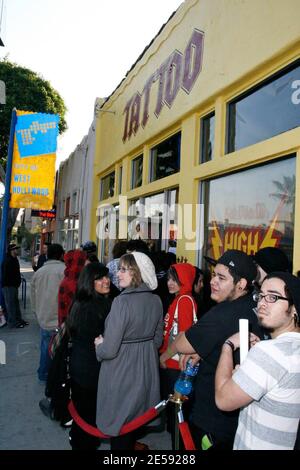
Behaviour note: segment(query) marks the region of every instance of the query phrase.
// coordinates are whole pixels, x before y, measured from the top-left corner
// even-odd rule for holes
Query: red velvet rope
[[[120,431],[120,435],[122,435],[131,432],[145,424],[156,417],[158,413],[157,409],[153,407],[148,410],[142,415],[134,419],[130,422],[123,425]],[[89,434],[99,438],[110,438],[110,436],[104,434],[97,428],[89,424],[80,417],[76,409],[72,400],[69,403],[68,408],[71,416],[79,427]],[[187,422],[179,423],[179,428],[184,444],[186,450],[196,450]]]
[[[111,437],[104,434],[97,428],[89,424],[80,417],[74,405],[72,400],[71,400],[68,405],[68,409],[69,411],[71,416],[78,426],[82,429],[87,433],[96,437],[101,438],[107,438]]]
[[[96,437],[103,438],[110,438],[110,436],[104,434],[97,428],[89,424],[80,417],[72,401],[72,399],[68,405],[68,409],[72,418],[73,418],[77,425],[87,433]],[[123,425],[120,431],[120,435],[122,435],[131,432],[145,424],[154,418],[158,415],[158,411],[153,407],[148,410],[142,415],[134,419],[130,422]]]
[[[192,438],[189,427],[187,422],[183,422],[179,423],[179,428],[184,444],[186,450],[196,450],[195,445]]]

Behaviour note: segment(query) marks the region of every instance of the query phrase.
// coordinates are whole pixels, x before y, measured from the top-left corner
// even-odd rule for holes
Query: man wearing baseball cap
[[[255,304],[252,298],[252,284],[257,274],[257,269],[251,257],[239,250],[228,250],[216,261],[210,259],[210,263],[214,265],[214,270],[211,281],[211,298],[218,304],[213,307],[192,327],[184,333],[180,333],[176,339],[161,357],[161,365],[164,366],[167,359],[177,353],[187,355],[182,362],[183,366],[188,358],[192,357],[194,362],[200,361],[199,369],[195,384],[195,395],[191,418],[191,429],[195,444],[197,449],[206,449],[210,447],[214,450],[221,450],[232,449],[233,443],[238,421],[238,412],[228,413],[220,411],[216,406],[214,398],[214,387],[215,373],[223,344],[225,340],[239,329],[239,319],[249,319],[249,330],[263,338],[263,332],[259,326],[254,308]]]
[[[257,266],[258,274],[256,281],[260,287],[266,275],[274,271],[287,272],[291,271],[291,268],[289,260],[286,254],[280,249],[276,247],[266,247],[257,251],[253,257],[254,262]]]
[[[17,257],[19,246],[13,243],[8,245],[6,257],[2,265],[2,286],[3,294],[6,306],[8,326],[12,328],[23,328],[29,323],[22,319],[18,296],[18,289],[21,283],[20,265]]]

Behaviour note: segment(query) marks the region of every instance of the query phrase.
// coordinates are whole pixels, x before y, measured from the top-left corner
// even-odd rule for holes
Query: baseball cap
[[[7,247],[7,251],[11,251],[17,249],[21,248],[19,247],[21,246],[17,246],[16,244],[9,244],[8,249]]]
[[[257,251],[253,256],[254,261],[267,273],[270,273],[274,271],[286,272],[290,271],[290,264],[288,259],[285,253],[281,249],[274,247],[266,247]]]
[[[254,281],[257,275],[257,269],[254,263],[252,258],[242,251],[232,249],[234,250],[227,250],[217,261],[209,257],[205,256],[204,257],[207,261],[209,263],[215,266],[217,264],[221,264],[231,269],[234,273],[250,282]]]
[[[273,272],[271,273],[264,279],[277,278],[281,279],[286,285],[290,293],[292,299],[293,305],[294,305],[298,315],[300,318],[300,279],[292,274],[288,272],[282,272],[276,271],[278,272]]]
[[[81,245],[82,250],[86,251],[87,253],[91,253],[98,250],[97,249],[96,244],[92,241],[86,241],[85,243]]]
[[[214,259],[208,256],[203,256],[204,259],[210,264],[214,266],[217,264],[217,261]]]

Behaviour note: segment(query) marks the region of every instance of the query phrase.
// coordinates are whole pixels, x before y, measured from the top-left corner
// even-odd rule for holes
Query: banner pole
[[[16,107],[12,111],[10,133],[8,152],[7,163],[6,167],[5,190],[3,202],[2,218],[1,223],[0,251],[0,305],[3,305],[2,282],[2,264],[4,260],[6,252],[6,246],[8,214],[9,208],[11,179],[14,142],[15,128],[17,120]]]

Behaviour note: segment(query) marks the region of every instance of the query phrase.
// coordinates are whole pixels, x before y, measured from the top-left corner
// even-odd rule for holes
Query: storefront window
[[[180,170],[180,155],[181,133],[178,133],[156,146],[151,149],[150,182],[172,175]]]
[[[131,203],[129,211],[128,226],[128,235],[129,239],[141,239],[147,242],[151,250],[156,251],[162,250],[176,252],[177,236],[177,209],[178,189],[167,190],[162,193],[157,194],[136,200]]]
[[[68,217],[70,213],[70,198],[69,196],[66,200],[65,213],[65,217]]]
[[[133,189],[142,185],[143,164],[143,155],[141,155],[133,160],[132,163],[132,174],[131,185],[131,189]]]
[[[72,196],[72,200],[71,213],[74,214],[78,213],[78,201],[77,192],[74,192]]]
[[[214,149],[214,143],[215,121],[215,113],[212,113],[207,116],[201,119],[201,132],[200,159],[200,163],[204,163],[211,160],[213,155]]]
[[[231,102],[228,106],[229,121],[228,126],[228,133],[227,152],[232,152],[242,148],[270,138],[274,136],[300,126],[300,111],[298,83],[300,75],[300,67],[299,62],[281,72],[273,76],[259,87],[257,87],[241,97]]]
[[[227,249],[238,249],[252,255],[261,248],[270,246],[279,247],[285,251],[291,261],[293,257],[294,223],[295,205],[295,168],[296,161],[294,157],[268,164],[226,176],[203,183],[202,200],[206,208],[204,227],[204,254],[217,260]]]
[[[144,204],[145,198],[141,198],[139,199],[130,201],[128,213],[128,239],[137,239],[148,240],[148,224],[145,218],[145,206]]]
[[[100,258],[101,262],[106,263],[112,259],[112,250],[115,244],[118,239],[119,231],[119,204],[114,206],[110,206],[101,209],[98,217],[97,232],[97,239],[100,244]]]
[[[62,245],[65,250],[75,249],[79,247],[78,235],[79,229],[79,222],[78,215],[74,217],[70,217],[59,222],[58,226],[59,228],[58,242]]]
[[[100,190],[100,200],[104,200],[110,197],[113,197],[114,195],[115,176],[115,172],[113,172],[101,179]]]

